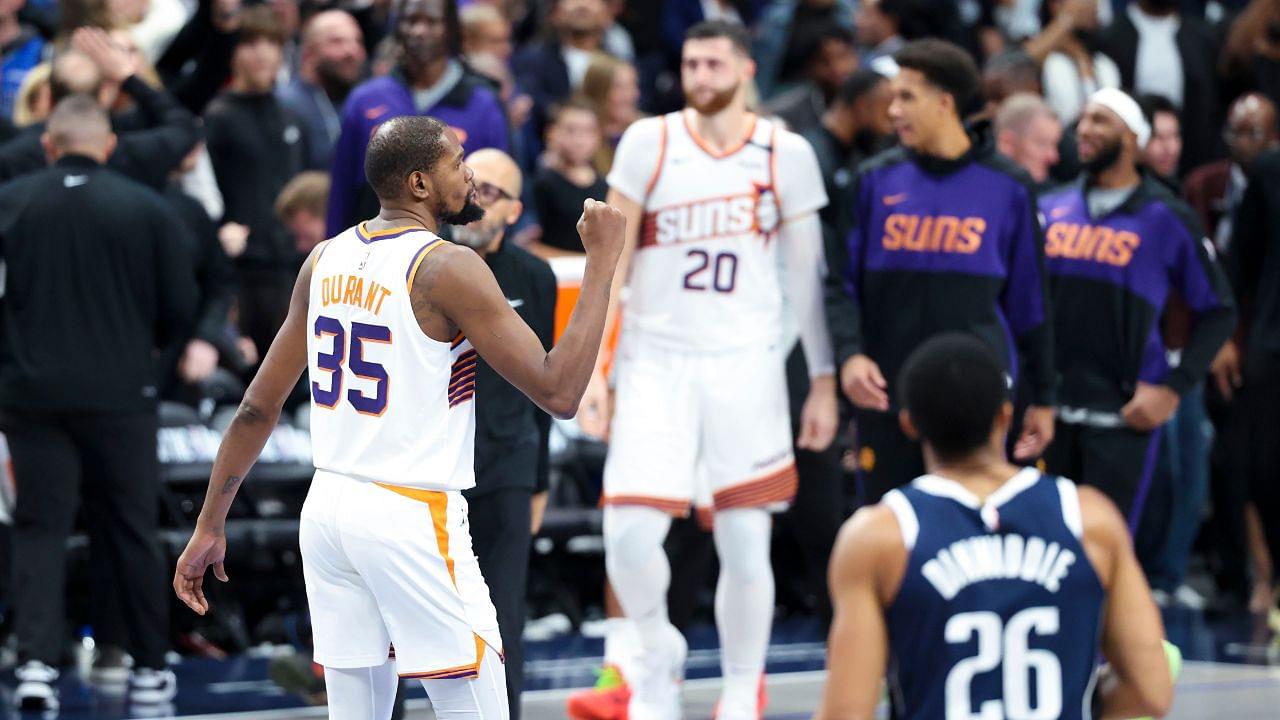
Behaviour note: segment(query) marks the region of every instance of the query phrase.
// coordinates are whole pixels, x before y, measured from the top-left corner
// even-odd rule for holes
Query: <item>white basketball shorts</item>
[[[615,407],[604,474],[604,504],[646,505],[683,517],[695,504],[700,512],[752,507],[783,510],[794,497],[798,480],[794,460],[784,358],[776,348],[763,348],[714,354],[673,352],[669,347],[643,343],[643,336],[624,337],[617,360]]]
[[[436,491],[377,484],[317,469],[301,513],[300,541],[307,594],[312,618],[316,663],[333,668],[369,667],[384,664],[392,647],[400,677],[424,679],[477,678],[486,644],[501,656],[502,648],[494,606],[472,550],[465,498],[458,491]]]

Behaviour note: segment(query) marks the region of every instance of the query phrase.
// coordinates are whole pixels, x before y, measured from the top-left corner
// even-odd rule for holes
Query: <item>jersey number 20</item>
[[[323,388],[320,383],[314,380],[310,384],[312,397],[317,406],[333,409],[341,399],[344,376],[344,361],[356,377],[376,382],[376,389],[372,397],[355,388],[349,389],[346,396],[348,401],[360,414],[378,416],[385,412],[388,400],[389,377],[383,365],[369,361],[364,358],[365,343],[391,343],[391,331],[389,327],[356,322],[351,322],[349,355],[347,351],[347,330],[338,319],[327,316],[317,316],[314,325],[314,338],[322,338],[327,335],[333,337],[333,348],[331,352],[318,352],[316,368],[330,373],[328,388]]]
[[[1057,656],[1049,650],[1028,648],[1028,640],[1032,631],[1041,636],[1058,634],[1059,628],[1059,613],[1056,607],[1033,607],[1017,612],[1003,627],[999,614],[986,611],[963,613],[952,616],[943,630],[948,644],[965,644],[976,634],[977,654],[957,662],[945,679],[946,720],[1049,720],[1060,717],[1062,709],[1062,670]],[[975,714],[971,684],[976,675],[995,670],[1002,665],[1002,699],[983,700]],[[1035,673],[1035,700],[1033,708],[1030,688],[1031,673]]]

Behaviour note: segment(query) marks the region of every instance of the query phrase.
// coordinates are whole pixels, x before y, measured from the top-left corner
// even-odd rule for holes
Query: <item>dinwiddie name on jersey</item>
[[[1021,580],[1039,585],[1056,594],[1077,558],[1073,551],[1038,537],[1025,538],[1016,534],[982,535],[959,540],[943,548],[923,565],[922,574],[948,602],[967,586],[981,581],[1001,579]]]

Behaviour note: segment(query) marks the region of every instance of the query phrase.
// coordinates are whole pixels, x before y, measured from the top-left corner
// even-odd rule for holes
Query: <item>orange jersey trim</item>
[[[602,497],[601,505],[611,505],[620,506],[633,505],[650,507],[660,510],[677,517],[688,517],[690,505],[689,501],[638,495],[614,495]]]
[[[428,505],[435,535],[439,551],[445,562],[447,570],[456,590],[457,586],[454,568],[454,560],[449,554],[449,539],[447,525],[447,511],[448,497],[446,492],[399,486],[382,483],[374,483],[379,486],[408,498],[424,503]]]
[[[313,275],[320,259],[331,240],[326,240],[319,244],[317,249],[313,257],[311,267]]]
[[[423,246],[416,254],[410,266],[406,279],[406,287],[411,294],[416,275],[422,262],[431,251],[442,245],[446,241],[438,239]]]
[[[798,484],[798,473],[793,463],[784,468],[760,477],[737,484],[714,493],[713,498],[714,506],[717,511],[736,508],[754,507],[793,500]]]
[[[485,643],[483,639],[473,633],[476,646],[476,659],[474,663],[455,667],[432,671],[404,673],[398,673],[399,678],[428,680],[437,679],[472,679],[478,677],[483,657]]]
[[[699,135],[690,119],[690,114],[695,112],[689,109],[685,109],[682,114],[683,119],[686,129],[694,143],[703,151],[715,159],[724,159],[736,153],[745,147],[754,135],[758,120],[758,116],[753,113],[747,113],[750,117],[750,124],[745,134],[738,143],[723,151],[717,151],[710,147],[703,138]]]
[[[658,160],[653,172],[646,186],[645,192],[646,196],[650,195],[657,184],[663,170],[663,166],[665,159],[665,154],[667,143],[667,127],[668,121],[665,115],[661,119]]]

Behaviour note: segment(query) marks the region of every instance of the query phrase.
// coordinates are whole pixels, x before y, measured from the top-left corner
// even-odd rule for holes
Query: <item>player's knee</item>
[[[671,519],[666,514],[652,508],[623,506],[617,507],[605,507],[604,520],[604,534],[607,563],[616,568],[636,568],[644,565],[656,551],[660,553]]]
[[[771,519],[765,511],[757,509],[741,509],[717,513],[715,520],[715,533],[722,571],[736,582],[752,583],[772,576],[769,555],[771,535]]]

